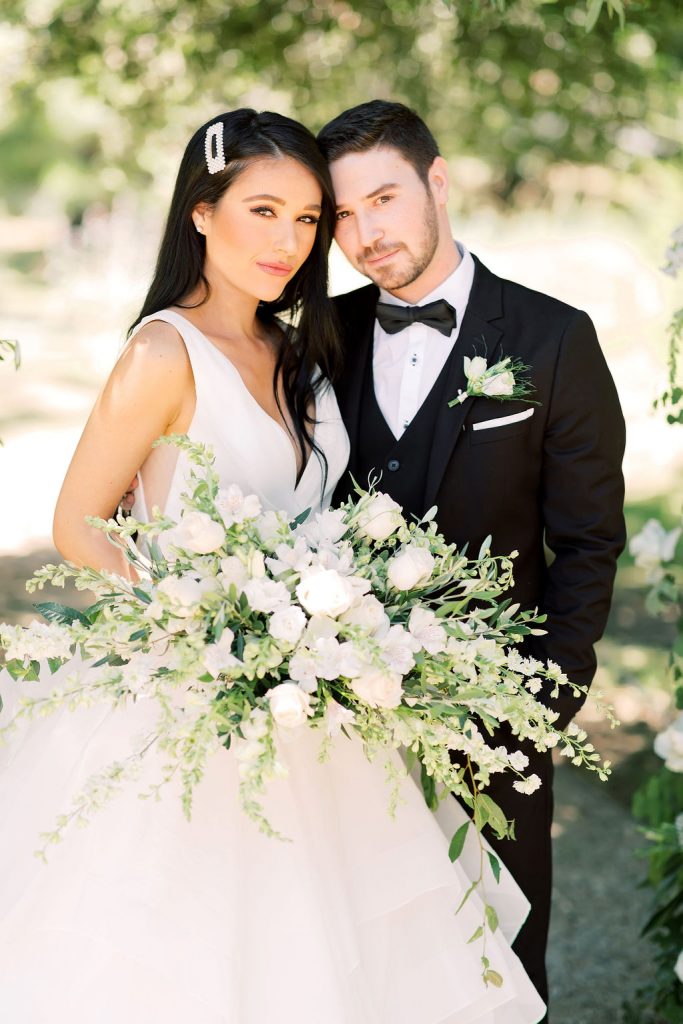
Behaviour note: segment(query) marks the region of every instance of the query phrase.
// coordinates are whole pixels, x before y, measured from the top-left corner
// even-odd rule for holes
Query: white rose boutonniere
[[[472,358],[464,357],[464,370],[467,381],[466,391],[460,391],[456,397],[448,403],[449,407],[463,403],[469,397],[483,396],[503,400],[513,399],[531,401],[529,396],[534,390],[528,378],[529,367],[520,361],[507,357],[489,367],[485,358],[479,355]]]

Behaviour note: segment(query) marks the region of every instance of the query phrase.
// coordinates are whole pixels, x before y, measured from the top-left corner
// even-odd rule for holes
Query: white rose
[[[678,979],[683,983],[683,950],[678,956],[674,967],[674,971]]]
[[[401,549],[399,553],[389,561],[387,571],[389,581],[398,590],[409,590],[425,583],[429,580],[436,561],[428,549],[409,544]]]
[[[355,595],[352,587],[345,577],[340,576],[335,570],[310,570],[296,587],[296,594],[301,604],[310,615],[325,615],[334,618],[346,611],[352,605]]]
[[[243,591],[246,596],[251,608],[258,612],[271,613],[280,608],[289,604],[290,600],[290,594],[284,583],[265,578],[255,578],[248,581],[244,586]]]
[[[227,528],[236,523],[240,523],[245,519],[256,518],[261,512],[262,506],[257,496],[252,494],[245,497],[239,486],[233,484],[226,488],[219,489],[215,499],[215,504]]]
[[[406,522],[401,514],[402,507],[385,493],[380,492],[375,494],[358,519],[357,525],[359,532],[373,540],[380,541],[385,540],[398,530]]]
[[[268,631],[275,639],[292,645],[297,643],[306,625],[306,616],[299,606],[293,605],[275,611],[269,620]]]
[[[427,652],[434,655],[446,651],[447,635],[445,629],[434,612],[430,609],[415,606],[411,611],[408,622],[408,629],[413,636]]]
[[[515,382],[514,377],[511,371],[507,370],[490,377],[483,381],[481,388],[482,394],[489,397],[493,397],[508,396],[513,394]]]
[[[487,371],[487,359],[477,356],[472,358],[464,357],[464,370],[466,378],[470,381],[476,381]]]
[[[655,753],[665,761],[666,768],[673,772],[683,772],[683,713],[681,713],[674,723],[655,737],[654,746]]]
[[[345,624],[359,626],[376,636],[384,636],[389,630],[390,621],[381,602],[373,595],[365,595],[355,602],[340,618]]]
[[[188,574],[181,576],[169,575],[159,582],[157,586],[157,594],[161,594],[166,597],[175,615],[181,617],[190,617],[199,605],[204,595],[212,589],[211,581],[207,579],[198,580]]]
[[[220,572],[218,576],[226,591],[233,583],[240,594],[248,578],[247,568],[237,555],[231,555],[222,559],[220,563]]]
[[[351,681],[352,688],[358,697],[373,707],[394,708],[399,706],[403,692],[402,677],[396,672],[386,672],[373,668],[368,668],[359,676]]]
[[[292,682],[285,682],[271,689],[267,694],[273,719],[280,727],[295,728],[301,726],[313,712],[310,705],[310,696],[300,687]]]
[[[216,522],[207,514],[197,510],[183,512],[179,525],[159,534],[158,543],[164,557],[168,558],[171,546],[190,552],[198,554],[207,554],[216,551],[225,542],[225,531],[222,525]]]

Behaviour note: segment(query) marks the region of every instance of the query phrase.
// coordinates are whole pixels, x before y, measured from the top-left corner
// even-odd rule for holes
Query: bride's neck
[[[207,275],[209,286],[209,295],[205,300],[206,290],[202,283],[182,301],[183,306],[190,307],[192,316],[207,334],[228,336],[235,339],[252,339],[260,336],[259,322],[256,315],[258,299],[238,289],[228,281]]]

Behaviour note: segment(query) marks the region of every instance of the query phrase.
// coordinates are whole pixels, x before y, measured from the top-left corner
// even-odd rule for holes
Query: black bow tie
[[[422,306],[401,306],[388,303],[377,302],[376,315],[382,329],[389,334],[397,333],[415,322],[420,322],[437,330],[448,337],[456,324],[456,310],[444,299],[440,299]]]

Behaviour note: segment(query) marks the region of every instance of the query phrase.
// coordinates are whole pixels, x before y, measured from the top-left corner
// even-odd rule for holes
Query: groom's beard
[[[410,285],[422,275],[431,263],[437,250],[439,239],[439,231],[436,206],[430,193],[426,193],[423,217],[423,235],[409,248],[404,242],[383,242],[380,246],[365,249],[359,261],[361,270],[376,284],[389,292],[397,291]],[[389,265],[385,267],[368,268],[366,261],[397,250],[407,255],[398,257],[399,266]]]

